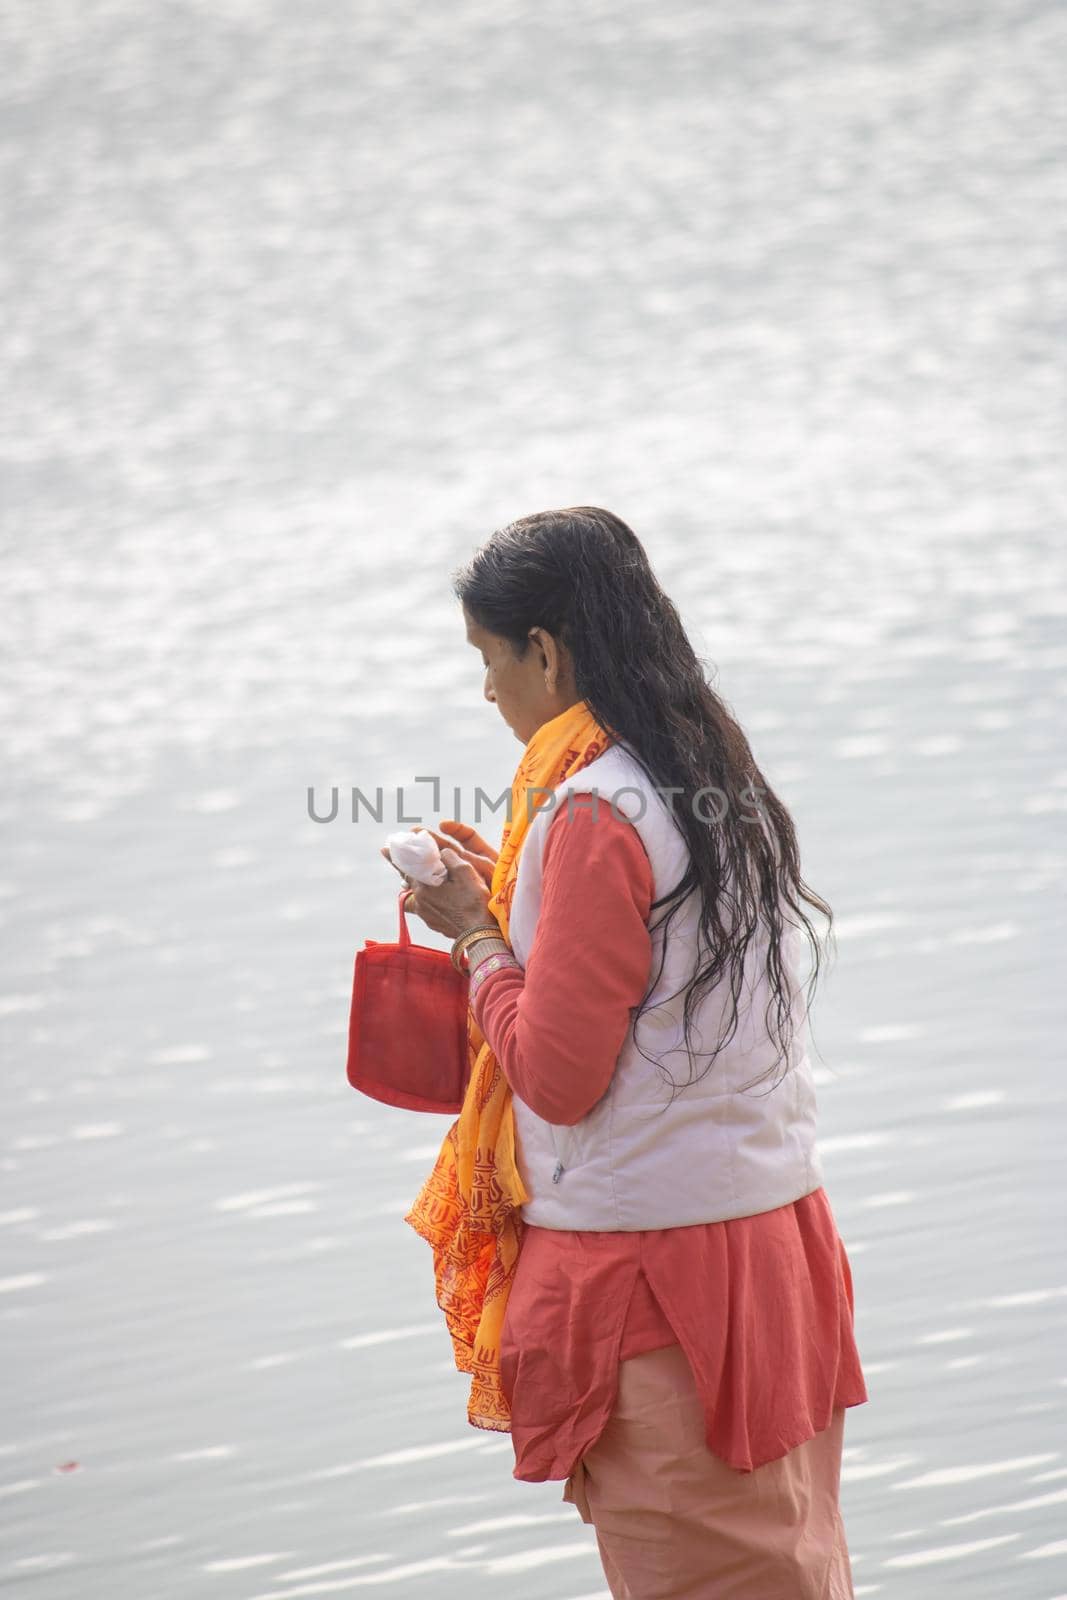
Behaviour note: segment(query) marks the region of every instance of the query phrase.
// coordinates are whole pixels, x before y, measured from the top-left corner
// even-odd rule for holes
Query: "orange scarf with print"
[[[405,1219],[433,1248],[436,1296],[451,1335],[457,1369],[472,1375],[467,1418],[474,1427],[510,1432],[510,1408],[500,1382],[500,1342],[507,1302],[517,1265],[524,1226],[520,1209],[528,1199],[517,1165],[511,1088],[472,1014],[468,1010],[469,1081],[459,1118],[447,1132],[433,1169]],[[603,753],[614,740],[593,716],[586,702],[581,700],[540,727],[525,748],[513,780],[510,807],[492,877],[489,908],[506,940],[520,854],[533,817],[549,799],[533,791],[549,791]]]

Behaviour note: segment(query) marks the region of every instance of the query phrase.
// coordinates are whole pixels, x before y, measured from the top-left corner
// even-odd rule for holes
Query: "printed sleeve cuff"
[[[470,978],[468,996],[472,1006],[486,981],[496,972],[511,969],[521,973],[523,969],[515,956],[509,952],[498,952],[479,961]]]

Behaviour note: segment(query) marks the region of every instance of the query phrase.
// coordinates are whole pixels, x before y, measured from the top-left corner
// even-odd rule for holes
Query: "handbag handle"
[[[412,888],[407,886],[399,893],[399,936],[398,943],[403,950],[411,946],[411,937],[406,918],[406,904],[408,897],[415,893]]]

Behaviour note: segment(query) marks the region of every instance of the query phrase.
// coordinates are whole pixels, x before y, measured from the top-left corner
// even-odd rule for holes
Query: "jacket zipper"
[[[552,1178],[553,1185],[558,1183],[565,1170],[564,1166],[559,1156],[559,1152],[556,1140],[556,1135],[554,1125],[548,1124],[550,1131],[550,1135],[556,1159],[556,1163]]]

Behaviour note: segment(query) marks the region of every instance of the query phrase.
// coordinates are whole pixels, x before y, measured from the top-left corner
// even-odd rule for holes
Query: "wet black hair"
[[[679,790],[671,809],[688,845],[688,868],[677,884],[652,904],[665,934],[682,904],[695,889],[702,897],[695,968],[686,988],[683,1015],[689,1077],[681,1086],[656,1062],[675,1093],[704,1075],[736,1029],[747,949],[762,921],[767,931],[766,971],[771,996],[764,1019],[769,1036],[778,1040],[778,1056],[757,1084],[788,1056],[797,1016],[794,972],[782,953],[787,923],[803,928],[814,954],[805,1007],[810,1010],[820,969],[820,940],[801,901],[827,918],[826,939],[832,939],[832,910],[801,878],[797,835],[789,812],[762,775],[737,719],[709,682],[672,601],[659,584],[640,540],[620,518],[599,507],[579,506],[527,515],[495,531],[453,578],[453,590],[477,625],[508,640],[518,659],[526,656],[531,628],[542,627],[566,646],[573,660],[576,692],[608,732],[628,746],[654,784]],[[729,973],[732,1004],[731,1026],[718,1040],[706,1068],[693,1076],[692,1018],[699,999]],[[725,798],[712,818],[698,796],[709,787]],[[634,1015],[635,1028],[662,974],[661,963]]]

